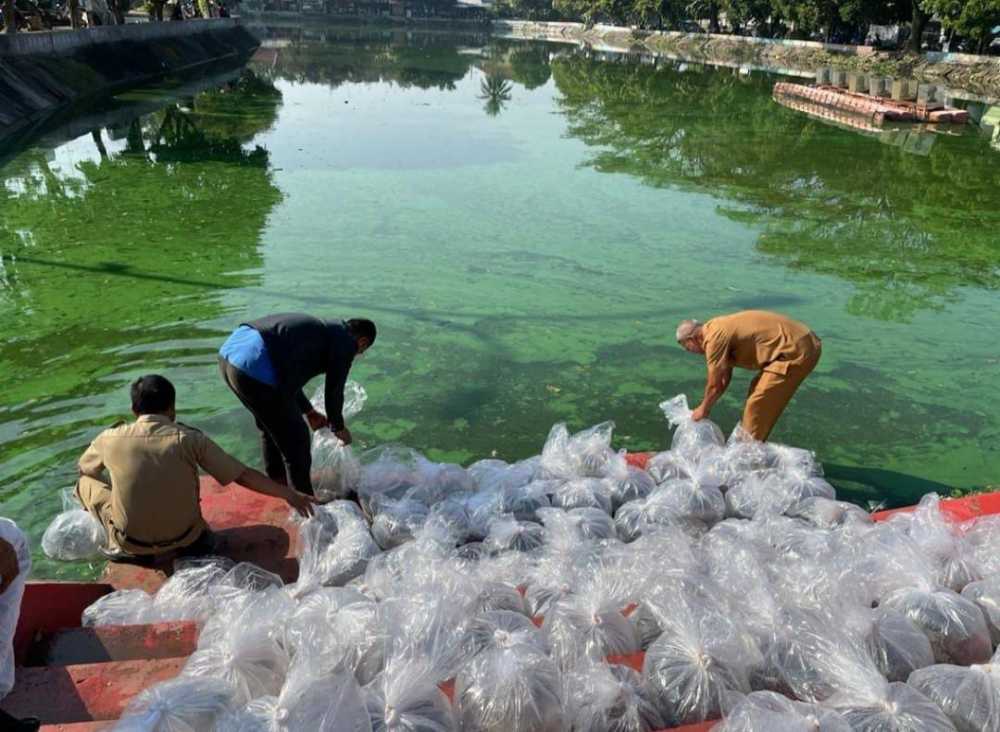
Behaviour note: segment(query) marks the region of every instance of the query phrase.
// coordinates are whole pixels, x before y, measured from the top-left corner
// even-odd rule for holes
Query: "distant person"
[[[821,355],[821,341],[806,325],[782,315],[765,311],[749,310],[711,319],[703,324],[696,320],[684,320],[678,326],[676,336],[678,343],[688,351],[705,355],[708,371],[703,400],[692,412],[692,418],[697,421],[708,417],[713,406],[728,388],[734,367],[760,371],[751,383],[742,418],[742,427],[754,440],[765,441],[798,387],[817,365]]]
[[[199,467],[223,485],[235,483],[257,493],[282,498],[302,516],[312,515],[314,500],[270,479],[226,453],[201,431],[176,421],[175,390],[170,381],[158,374],[139,377],[131,386],[131,407],[136,420],[130,423],[121,422],[102,432],[85,451],[79,462],[79,479],[76,491],[81,503],[107,530],[110,559],[129,559],[162,555],[172,552],[192,555],[212,552],[211,538],[201,512],[199,498]]]
[[[308,315],[291,313],[272,315],[240,325],[221,347],[219,358],[220,370],[226,384],[254,417],[259,431],[265,471],[274,480],[287,483],[302,493],[312,495],[311,471],[311,439],[306,423],[314,430],[330,427],[338,438],[348,445],[353,440],[342,415],[345,384],[354,359],[369,349],[376,339],[376,325],[368,319],[322,320]],[[314,409],[302,390],[309,380],[325,373],[325,415]]]
[[[15,683],[15,662],[13,648],[13,639],[20,611],[26,580],[31,568],[31,555],[26,537],[12,520],[0,516],[0,701],[10,693]],[[0,710],[0,730],[7,732],[34,732],[40,728],[40,722],[37,718],[18,719]]]

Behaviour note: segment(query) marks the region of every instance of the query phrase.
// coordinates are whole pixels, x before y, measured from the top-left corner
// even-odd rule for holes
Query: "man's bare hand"
[[[694,421],[700,421],[708,417],[708,411],[702,406],[700,405],[691,412],[691,419]]]
[[[311,428],[311,429],[315,431],[329,426],[329,422],[326,416],[320,412],[314,410],[307,413],[306,416],[307,421]]]
[[[13,581],[18,576],[20,569],[19,562],[15,548],[7,541],[0,539],[0,594],[6,591]]]
[[[335,436],[342,441],[344,445],[350,445],[353,439],[350,430],[345,427],[343,430],[339,430],[334,432]]]
[[[314,506],[319,502],[317,498],[299,492],[289,488],[289,493],[285,498],[286,502],[302,517],[308,518],[313,516],[315,512]]]

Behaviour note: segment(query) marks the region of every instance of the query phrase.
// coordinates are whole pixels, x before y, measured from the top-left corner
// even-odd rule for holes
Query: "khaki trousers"
[[[76,495],[83,507],[97,519],[105,529],[110,548],[114,550],[121,550],[111,518],[112,509],[111,504],[112,493],[111,486],[99,480],[82,474],[78,480],[76,488]]]
[[[767,365],[751,382],[742,420],[742,427],[755,439],[761,441],[767,440],[776,423],[799,386],[813,370],[819,361],[822,349],[820,339],[811,334],[801,341],[800,354],[794,359],[776,362]]]

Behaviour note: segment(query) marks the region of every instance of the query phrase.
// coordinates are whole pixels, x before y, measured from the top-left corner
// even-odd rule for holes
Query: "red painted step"
[[[1000,514],[1000,492],[993,492],[952,499],[942,499],[939,504],[940,510],[955,521],[959,523],[983,516]],[[896,514],[912,512],[917,506],[909,506],[900,508],[881,511],[872,514],[873,519],[877,521],[883,521]]]
[[[62,666],[132,660],[185,657],[193,653],[197,646],[198,630],[194,622],[181,621],[142,625],[108,626],[92,628],[86,627],[63,630],[45,637],[32,647],[26,660],[25,666]]]
[[[82,610],[114,589],[110,585],[97,583],[71,582],[38,582],[30,581],[26,585],[13,643],[17,664],[23,664],[32,645],[45,636],[62,629],[80,627]]]
[[[2,702],[2,709],[16,717],[37,716],[45,724],[62,724],[103,720],[113,720],[119,718],[130,700],[144,689],[177,676],[187,661],[183,657],[151,660],[136,660],[67,666],[25,667],[18,669],[15,688]]]
[[[39,732],[104,732],[113,728],[114,721],[94,721],[92,722],[83,722],[64,724],[43,725]]]
[[[214,535],[216,546],[214,553],[238,561],[248,561],[277,574],[287,583],[294,582],[298,575],[298,530],[288,504],[283,500],[258,494],[235,485],[224,487],[209,477],[202,477],[200,487],[202,513]],[[172,569],[173,559],[162,564],[147,566],[125,563],[109,563],[101,579],[116,589],[142,589],[152,594],[165,582]]]

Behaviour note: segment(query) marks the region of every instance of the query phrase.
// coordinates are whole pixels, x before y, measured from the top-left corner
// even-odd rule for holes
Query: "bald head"
[[[685,319],[680,322],[676,330],[676,340],[683,347],[690,352],[697,353],[703,353],[702,338],[702,322],[692,319]]]

